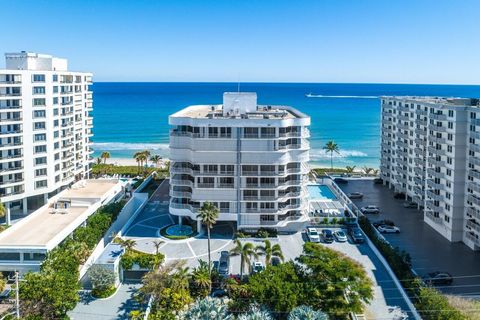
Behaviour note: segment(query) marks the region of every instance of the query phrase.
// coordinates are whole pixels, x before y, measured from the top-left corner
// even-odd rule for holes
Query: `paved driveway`
[[[378,215],[369,215],[370,220],[391,219],[401,230],[401,234],[389,234],[385,236],[390,243],[407,251],[411,256],[414,270],[420,275],[439,270],[450,272],[455,278],[452,286],[439,287],[443,292],[460,295],[480,295],[480,253],[472,251],[462,243],[451,243],[440,235],[423,221],[423,213],[415,209],[407,209],[402,206],[404,200],[393,199],[393,192],[383,185],[376,185],[370,180],[352,180],[347,184],[339,185],[345,193],[357,191],[364,193],[364,198],[360,200],[353,200],[359,207],[371,204],[378,205],[382,212]]]
[[[130,311],[137,309],[140,307],[133,297],[136,292],[137,292],[140,285],[134,284],[121,284],[116,294],[110,298],[101,300],[92,298],[89,292],[85,291],[80,295],[81,299],[75,308],[75,309],[68,313],[70,318],[76,320],[84,320],[88,319],[97,320],[110,320],[129,319],[129,315]]]

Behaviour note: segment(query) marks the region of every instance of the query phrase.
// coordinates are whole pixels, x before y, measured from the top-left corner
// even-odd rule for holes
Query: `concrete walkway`
[[[115,295],[106,299],[98,299],[92,298],[89,291],[83,291],[80,296],[80,301],[74,309],[67,314],[71,319],[78,320],[84,320],[88,319],[95,320],[110,320],[129,319],[129,312],[140,308],[138,302],[134,300],[134,295],[138,290],[140,286],[139,284],[121,284]]]

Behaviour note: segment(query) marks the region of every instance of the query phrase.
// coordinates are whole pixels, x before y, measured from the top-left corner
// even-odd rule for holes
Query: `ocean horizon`
[[[357,83],[266,83],[249,82],[240,84],[240,91],[252,91],[257,93],[259,104],[270,104],[289,105],[309,115],[312,121],[310,128],[311,164],[315,166],[330,166],[330,156],[322,149],[327,141],[332,140],[339,144],[340,154],[334,154],[333,163],[335,167],[355,166],[359,168],[365,166],[378,168],[380,159],[380,96],[389,95],[441,96],[458,97],[480,97],[480,85],[365,84]],[[92,87],[94,97],[93,104],[94,127],[93,146],[95,158],[103,151],[111,152],[111,158],[131,158],[135,152],[146,149],[163,157],[168,157],[169,128],[168,123],[169,115],[189,105],[200,104],[221,104],[223,92],[238,90],[238,83],[218,82],[95,82]]]

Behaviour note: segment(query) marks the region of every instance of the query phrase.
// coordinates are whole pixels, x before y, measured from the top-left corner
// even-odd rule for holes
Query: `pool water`
[[[335,200],[337,199],[333,192],[331,190],[327,185],[308,185],[307,187],[309,195],[309,200]]]
[[[180,225],[176,224],[178,225],[173,225],[169,227],[165,230],[166,234],[170,235],[171,236],[187,236],[193,233],[193,228],[187,225]]]

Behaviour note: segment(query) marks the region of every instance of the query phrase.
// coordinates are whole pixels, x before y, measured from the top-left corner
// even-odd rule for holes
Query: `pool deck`
[[[344,212],[345,206],[338,198],[335,194],[333,190],[327,185],[323,184],[308,184],[307,187],[309,194],[308,201],[309,199],[310,213],[315,217],[344,217]],[[323,189],[328,188],[328,191]]]

